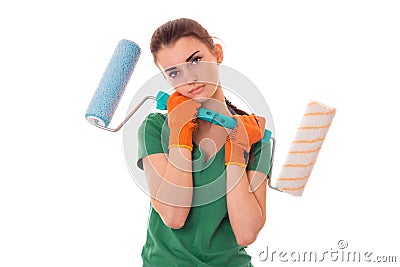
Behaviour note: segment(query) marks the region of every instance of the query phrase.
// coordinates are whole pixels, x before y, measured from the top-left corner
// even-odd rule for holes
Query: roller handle
[[[230,129],[234,129],[237,125],[237,121],[233,118],[231,118],[222,114],[218,113],[214,111],[203,108],[199,108],[197,116],[197,118],[204,120],[217,125],[220,126]],[[167,110],[167,102],[169,95],[169,94],[162,91],[159,91],[156,97],[157,105],[156,104],[157,109],[162,110]],[[262,140],[260,140],[264,143],[268,143],[270,139],[272,134],[269,130],[265,130],[265,132]]]

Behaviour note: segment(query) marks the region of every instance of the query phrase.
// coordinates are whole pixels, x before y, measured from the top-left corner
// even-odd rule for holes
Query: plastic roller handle
[[[214,111],[203,108],[199,108],[197,118],[201,119],[220,126],[230,129],[234,129],[238,122],[234,119]],[[160,110],[167,110],[167,102],[169,94],[162,91],[159,91],[156,97],[157,104],[156,108]],[[269,143],[272,133],[270,130],[265,130],[264,135],[261,142],[265,143]]]

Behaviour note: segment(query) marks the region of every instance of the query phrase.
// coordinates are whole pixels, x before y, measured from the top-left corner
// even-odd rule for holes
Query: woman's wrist
[[[231,165],[236,165],[246,169],[247,163],[248,154],[245,150],[245,149],[240,146],[235,144],[232,142],[228,141],[226,144],[225,153],[226,151],[225,160],[225,164],[226,166]]]
[[[195,128],[195,126],[190,124],[186,124],[185,126],[181,127],[171,127],[170,129],[169,144],[169,148],[174,147],[188,148],[188,149],[192,150],[193,146],[192,141],[193,136],[193,132]]]
[[[168,156],[168,160],[170,164],[181,171],[188,172],[192,173],[192,153],[190,149],[186,147],[180,146],[171,146],[169,149]]]

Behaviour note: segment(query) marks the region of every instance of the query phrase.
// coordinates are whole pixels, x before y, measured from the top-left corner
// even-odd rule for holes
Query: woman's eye
[[[173,71],[169,73],[169,77],[173,79],[174,78],[178,75],[178,71]]]
[[[196,56],[198,57],[193,58],[192,62],[191,60],[192,65],[195,65],[200,62],[201,58],[202,57]]]

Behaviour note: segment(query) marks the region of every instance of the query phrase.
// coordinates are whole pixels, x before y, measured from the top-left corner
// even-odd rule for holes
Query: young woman
[[[151,205],[148,223],[147,239],[142,251],[143,266],[225,266],[234,267],[252,266],[250,256],[245,252],[245,247],[254,242],[266,219],[266,180],[270,165],[270,146],[261,145],[260,141],[264,134],[265,118],[250,115],[238,109],[225,99],[224,92],[218,81],[218,65],[223,61],[223,50],[200,24],[190,19],[183,18],[168,22],[157,29],[152,36],[150,47],[155,63],[176,91],[169,96],[167,104],[168,114],[152,113],[144,120],[139,129],[139,160],[138,165],[143,167],[151,199]],[[196,118],[200,107],[234,118],[237,122],[236,128],[232,131],[218,125]],[[204,74],[206,79],[199,77]]]

